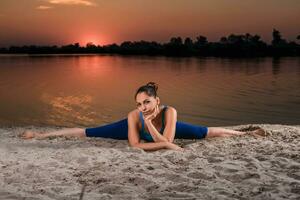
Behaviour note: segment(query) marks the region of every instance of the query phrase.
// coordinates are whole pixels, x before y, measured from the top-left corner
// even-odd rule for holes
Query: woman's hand
[[[153,113],[151,113],[147,115],[143,115],[144,120],[147,121],[145,120],[150,121],[151,121],[156,118],[156,117],[159,113],[160,109],[159,111],[159,106],[157,105],[154,110]]]
[[[181,147],[175,144],[170,142],[166,142],[166,148],[169,149],[179,151],[183,151],[185,150]]]

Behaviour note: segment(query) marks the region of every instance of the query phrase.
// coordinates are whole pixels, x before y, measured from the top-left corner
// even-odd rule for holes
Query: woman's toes
[[[267,136],[267,134],[265,130],[261,128],[260,128],[256,130],[255,129],[256,134],[263,136]]]
[[[251,134],[255,136],[262,137],[263,137],[267,136],[267,132],[263,129],[261,128],[259,128],[253,131],[251,131]]]
[[[23,132],[20,136],[21,138],[26,139],[30,139],[35,137],[35,133],[31,131],[27,130]]]

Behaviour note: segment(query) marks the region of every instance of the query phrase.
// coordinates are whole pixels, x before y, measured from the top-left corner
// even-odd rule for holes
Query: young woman
[[[170,149],[177,150],[182,150],[182,148],[173,143],[174,138],[191,139],[201,139],[211,137],[226,137],[240,135],[250,134],[258,136],[265,136],[265,131],[259,128],[258,130],[244,132],[214,127],[207,127],[180,122],[177,122],[177,113],[176,109],[170,106],[164,106],[160,104],[160,99],[157,95],[158,86],[154,82],[150,82],[145,85],[140,87],[135,94],[135,98],[137,109],[131,111],[125,119],[109,124],[93,128],[69,128],[47,133],[39,133],[26,130],[21,136],[25,139],[35,138],[40,139],[56,136],[90,137],[99,137],[117,139],[126,140],[128,139],[130,146],[140,148],[146,150]]]

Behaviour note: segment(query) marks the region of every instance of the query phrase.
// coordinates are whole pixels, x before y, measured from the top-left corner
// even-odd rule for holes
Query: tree
[[[300,41],[300,35],[298,35],[296,39]]]
[[[189,47],[193,46],[193,42],[191,38],[187,37],[184,42],[184,45]]]
[[[276,45],[285,44],[286,42],[284,39],[283,40],[281,34],[278,30],[274,29],[273,28],[272,37],[273,35],[272,45]]]
[[[236,44],[240,44],[244,43],[245,39],[245,36],[241,35],[230,34],[227,39],[228,43],[238,45]]]
[[[252,35],[248,33],[246,33],[244,37],[245,41],[246,42],[250,42],[252,38]]]
[[[86,48],[95,48],[96,46],[93,42],[89,42],[86,44]],[[77,42],[75,45],[78,44]]]
[[[208,44],[207,38],[205,36],[199,35],[196,39],[195,45],[196,44],[198,46],[204,46]]]
[[[220,43],[225,44],[228,42],[226,36],[225,38],[224,36],[220,38]]]
[[[181,37],[172,37],[170,40],[170,44],[172,45],[179,46],[183,44],[182,39]]]
[[[80,44],[78,43],[74,43],[74,48],[80,49],[78,48],[80,48]]]
[[[261,42],[260,39],[261,37],[259,35],[255,35],[251,37],[250,42],[254,43],[258,43]]]

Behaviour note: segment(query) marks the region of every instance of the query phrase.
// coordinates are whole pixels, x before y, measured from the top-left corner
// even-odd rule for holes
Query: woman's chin
[[[148,115],[152,114],[155,110],[154,108],[152,111],[145,112],[143,113],[144,115]]]

